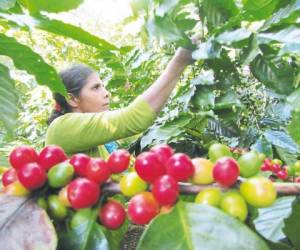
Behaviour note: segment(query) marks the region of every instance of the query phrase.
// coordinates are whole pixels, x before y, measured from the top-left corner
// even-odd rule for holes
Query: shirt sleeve
[[[69,113],[62,116],[53,121],[49,127],[46,136],[46,145],[54,144],[60,146],[68,153],[82,152],[96,146],[104,144],[111,141],[131,136],[142,132],[152,125],[157,115],[149,103],[139,96],[127,107],[113,111],[109,111],[97,113]]]

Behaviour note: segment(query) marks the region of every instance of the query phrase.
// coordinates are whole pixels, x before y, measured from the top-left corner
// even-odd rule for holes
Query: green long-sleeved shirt
[[[147,129],[154,121],[157,115],[148,102],[139,97],[138,96],[128,107],[117,110],[95,113],[68,113],[54,120],[49,127],[46,134],[46,145],[57,145],[62,147],[69,156],[76,153],[85,153],[91,156],[99,156],[106,159],[108,155],[108,152],[103,144],[140,133]]]

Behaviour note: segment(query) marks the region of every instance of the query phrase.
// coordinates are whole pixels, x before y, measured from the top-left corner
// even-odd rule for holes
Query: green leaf
[[[217,28],[223,24],[231,17],[238,14],[239,12],[238,8],[236,6],[234,1],[233,0],[229,0],[225,2],[221,0],[202,0],[204,1],[199,1],[200,3],[200,13],[201,19],[204,18],[207,20],[207,24],[209,29],[209,31],[211,31]]]
[[[9,73],[9,69],[4,66],[5,65],[0,64],[0,117],[0,121],[2,121],[7,131],[12,135],[17,122],[18,111],[17,107],[18,99],[17,92],[15,88],[15,84]]]
[[[295,0],[297,1],[293,1],[285,7],[276,12],[267,20],[265,22],[263,26],[260,30],[265,30],[270,28],[276,25],[279,25],[283,23],[291,23],[295,21],[299,16],[300,6],[300,0]]]
[[[194,85],[214,85],[215,83],[214,74],[213,70],[209,70],[205,71],[203,70],[197,77],[191,80],[191,83]]]
[[[293,244],[296,250],[299,250],[300,248],[300,241],[298,231],[299,233],[300,227],[299,221],[300,217],[300,207],[299,200],[296,199],[293,204],[292,208],[292,212],[290,216],[284,220],[285,228],[284,226],[283,231]]]
[[[0,3],[0,9],[5,10],[7,10],[15,6],[16,2],[16,0],[1,0]]]
[[[194,249],[217,250],[233,250],[248,249],[246,250],[257,249],[262,250],[269,249],[263,240],[261,239],[243,223],[217,209],[210,206],[190,203],[178,202],[172,212],[166,215],[160,215],[153,220],[143,234],[137,248],[139,250],[175,249],[190,250]]]
[[[150,35],[158,39],[162,42],[167,43],[176,43],[178,46],[189,47],[191,46],[191,43],[188,37],[180,30],[178,28],[174,22],[167,16],[163,17],[155,16],[155,17],[149,20],[148,21],[146,26]]]
[[[64,232],[60,232],[59,239],[58,250],[66,250],[70,249],[75,250],[109,250],[109,243],[106,238],[104,231],[100,225],[96,221],[98,212],[96,208],[92,213],[90,217],[85,220],[82,224],[73,229],[69,229],[68,231]]]
[[[193,19],[191,13],[182,11],[184,12],[179,14],[174,17],[174,22],[179,29],[185,32],[191,31],[195,26],[197,24],[197,20]]]
[[[121,227],[115,230],[109,230],[96,222],[99,209],[96,209],[84,215],[83,220],[80,225],[72,229],[66,231],[62,231],[60,235],[59,249],[63,250],[63,249],[86,250],[103,250],[107,249],[112,250],[117,250],[121,249],[121,244],[125,234],[128,229],[128,220],[125,221]]]
[[[276,146],[275,147],[275,148],[278,154],[280,159],[284,161],[285,163],[289,165],[293,165],[297,160],[297,158],[299,155],[299,153],[297,154],[294,152],[289,151],[288,149]]]
[[[250,65],[253,75],[264,84],[269,88],[275,91],[280,94],[284,94],[286,95],[292,93],[294,89],[293,85],[294,79],[294,69],[293,67],[283,62],[277,65],[261,55],[259,55]]]
[[[292,211],[292,204],[296,197],[283,197],[276,200],[270,207],[258,209],[258,214],[257,218],[253,221],[255,228],[262,236],[270,241],[274,242],[278,242],[285,237],[283,232],[284,224],[284,220],[289,217]]]
[[[167,142],[169,139],[178,135],[184,131],[183,128],[185,126],[190,122],[191,118],[190,114],[181,113],[179,116],[172,120],[168,121],[162,125],[155,125],[148,130],[147,134],[142,137],[141,142],[141,147],[142,149],[148,145],[150,145],[153,141],[160,142]]]
[[[181,94],[177,99],[183,106],[183,110],[186,111],[187,111],[191,100],[195,94],[196,90],[196,87],[194,86],[190,86],[190,88],[186,90],[182,93]]]
[[[0,17],[1,17],[21,27],[31,28],[34,27],[46,31],[59,35],[71,38],[80,42],[84,44],[90,45],[100,49],[107,50],[117,50],[118,48],[112,44],[103,39],[89,33],[85,31],[79,27],[69,24],[63,22],[58,20],[53,19],[49,19],[48,17],[41,15],[30,16],[26,15],[15,15],[17,14],[12,15],[0,13]]]
[[[210,109],[214,106],[215,102],[215,95],[213,91],[209,88],[205,86],[198,86],[196,91],[191,101],[194,106],[199,109],[206,109],[204,110]]]
[[[152,54],[150,52],[147,52],[140,54],[137,59],[133,62],[131,68],[134,69],[138,68],[139,67],[145,62],[149,60]]]
[[[211,131],[214,136],[219,135],[217,136],[232,138],[238,136],[238,132],[236,128],[230,125],[231,126],[227,126],[224,124],[219,120],[214,120],[210,119],[208,125],[208,130]]]
[[[298,145],[300,146],[300,135],[299,131],[300,125],[300,110],[292,113],[292,117],[291,121],[287,127],[289,134]]]
[[[269,43],[274,41],[279,42],[286,46],[288,45],[299,46],[300,46],[300,41],[299,43],[300,35],[300,28],[296,25],[292,25],[288,27],[275,32],[269,32],[261,33],[257,34],[257,37],[259,44],[269,44]]]
[[[262,126],[266,127],[270,127],[274,130],[279,129],[286,126],[288,122],[291,117],[291,106],[284,101],[282,101],[275,103],[271,103],[266,106],[265,113],[261,120],[259,122]]]
[[[214,4],[219,8],[223,10],[225,10],[232,16],[233,16],[237,15],[240,11],[236,4],[236,1],[234,0],[228,0],[225,2],[222,0],[213,0]]]
[[[300,101],[299,103],[300,97],[300,88],[299,88],[293,92],[287,97],[287,102],[294,108],[292,109],[299,110],[300,110]]]
[[[103,227],[102,228],[105,235],[109,243],[109,250],[117,250],[121,249],[121,244],[125,234],[127,232],[129,224],[128,220],[126,220],[120,228],[116,230],[109,230]]]
[[[277,6],[280,1],[281,0],[243,0],[244,8],[244,10],[251,14],[251,20],[259,20],[264,19],[268,17],[275,11]]]
[[[156,10],[156,15],[162,17],[167,13],[172,11],[180,1],[181,0],[161,0],[160,3],[160,4]]]
[[[214,109],[215,110],[230,109],[234,107],[241,107],[242,105],[235,92],[236,91],[230,90],[229,90],[223,95],[222,95],[216,99],[216,101]]]
[[[221,46],[211,40],[207,40],[209,41],[200,44],[197,49],[193,51],[192,55],[193,59],[197,60],[201,60],[210,59],[219,58],[221,53]]]
[[[267,241],[267,243],[271,250],[294,250],[293,248],[286,244],[279,242],[275,243],[270,241]]]
[[[222,50],[220,54],[219,58],[214,58],[210,60],[205,61],[205,64],[210,68],[214,70],[214,74],[216,83],[218,83],[218,87],[225,92],[233,85],[237,85],[240,83],[239,74],[237,70],[237,66],[235,62],[228,56],[228,52],[226,50]]]
[[[0,205],[1,209],[0,214],[0,249],[6,250],[25,249],[35,249],[40,249],[55,250],[57,246],[57,236],[54,227],[49,218],[46,212],[35,203],[32,198],[25,197],[9,196],[1,193],[0,198]]]
[[[100,225],[95,222],[90,222],[92,223],[86,222],[88,223],[84,223],[73,230],[70,230],[67,235],[61,235],[58,247],[58,250],[66,250],[70,249],[79,250],[109,250],[109,244],[106,238]]]
[[[214,39],[219,43],[229,45],[237,44],[239,42],[243,41],[247,39],[251,36],[252,32],[251,32],[244,28],[240,28],[232,31],[227,31],[219,35]],[[241,47],[243,44],[239,43]]]
[[[257,38],[256,34],[252,34],[249,40],[248,41],[248,45],[244,50],[241,56],[241,60],[242,64],[247,65],[251,63],[257,56],[257,55],[261,53],[257,42]]]
[[[277,146],[285,149],[292,153],[299,153],[299,147],[288,134],[282,131],[275,131],[269,130],[264,133],[265,138],[271,143],[275,146]]]
[[[285,44],[280,50],[278,53],[278,56],[283,56],[287,54],[299,54],[300,52],[300,44],[296,43],[288,43],[290,44]]]
[[[134,18],[139,17],[137,16],[142,13],[146,13],[148,12],[149,4],[150,6],[149,0],[131,0],[130,3],[130,5]]]
[[[272,158],[273,158],[272,144],[269,142],[262,136],[251,146],[251,149],[253,149],[261,153],[264,153],[267,157]]]
[[[15,39],[0,33],[0,54],[10,57],[13,61],[16,68],[23,70],[26,70],[29,74],[34,75],[37,81],[41,85],[45,85],[49,87],[52,91],[60,93],[65,96],[68,94],[60,78],[54,68],[47,64],[40,55],[31,50],[30,48],[20,43]]]
[[[81,4],[82,4],[84,0],[62,0],[64,1],[58,0],[18,0],[18,2],[22,4],[25,7],[32,13],[36,13],[41,11],[54,12],[58,12],[67,11],[76,8]]]

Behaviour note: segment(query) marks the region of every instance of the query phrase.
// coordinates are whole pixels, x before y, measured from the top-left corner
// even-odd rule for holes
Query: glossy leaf
[[[278,4],[279,4],[280,0],[243,0],[244,8],[244,10],[251,14],[251,20],[259,20],[267,18],[275,11]]]
[[[292,243],[297,250],[300,249],[300,240],[297,232],[299,232],[300,228],[300,226],[298,222],[300,217],[300,207],[299,200],[296,199],[293,203],[292,206],[292,211],[290,216],[284,220],[285,227],[284,225],[283,231]]]
[[[299,155],[299,153],[296,153],[288,150],[288,149],[276,146],[275,147],[275,148],[278,154],[280,159],[284,161],[285,163],[289,165],[293,165],[296,162]]]
[[[71,230],[66,233],[60,233],[60,236],[58,248],[60,250],[66,250],[70,249],[79,250],[109,250],[109,244],[101,227],[101,226],[94,221],[88,221],[83,223],[79,226],[73,230]]]
[[[159,5],[156,11],[156,15],[159,16],[163,17],[165,14],[172,11],[180,1],[181,0],[161,0]]]
[[[299,110],[300,110],[300,104],[299,100],[300,96],[300,88],[299,88],[296,90],[287,97],[287,100],[289,104],[294,108],[292,109]]]
[[[13,60],[15,67],[21,70],[26,70],[30,74],[34,75],[36,79],[39,84],[48,86],[53,92],[57,92],[63,95],[67,94],[66,90],[62,82],[55,69],[46,63],[41,56],[33,51],[28,47],[18,42],[15,38],[9,37],[3,34],[0,34],[0,55],[4,55],[9,57]]]
[[[231,45],[232,45],[247,39],[251,36],[252,33],[246,29],[242,28],[231,31],[227,31],[223,33],[222,33],[215,38],[216,41],[222,44]]]
[[[264,133],[265,138],[271,143],[276,146],[284,148],[288,150],[289,152],[294,153],[299,153],[299,147],[288,134],[282,131],[275,131],[269,130]]]
[[[243,223],[234,218],[211,206],[179,202],[172,211],[172,212],[166,215],[160,215],[151,222],[149,226],[144,232],[142,236],[137,249],[140,250],[145,249],[149,250],[153,249],[187,249],[224,250],[257,249],[264,250],[269,249],[263,240],[261,239]]]
[[[273,158],[273,155],[272,144],[269,142],[262,136],[251,146],[251,149],[253,149],[259,152],[264,153],[267,157],[272,158]]]
[[[155,16],[154,18],[149,20],[147,23],[147,28],[150,35],[165,43],[175,43],[179,46],[187,47],[191,46],[190,40],[189,39],[176,25],[168,16],[163,17]]]
[[[290,65],[282,63],[277,65],[272,62],[264,57],[260,55],[251,63],[251,70],[255,77],[263,83],[268,87],[280,94],[284,94],[286,95],[292,93],[294,89],[293,85],[294,77],[294,69]]]
[[[284,243],[278,242],[275,243],[270,241],[267,241],[267,243],[270,248],[270,249],[275,250],[295,250],[292,247]]]
[[[184,131],[183,128],[190,122],[191,118],[191,116],[187,114],[182,113],[181,115],[167,122],[161,126],[154,125],[148,130],[147,134],[142,137],[141,142],[141,148],[143,148],[148,145],[152,143],[153,141],[160,142],[167,142],[169,139],[178,135]]]
[[[242,105],[235,92],[234,91],[228,90],[225,94],[221,96],[216,99],[216,103],[214,109],[217,110],[226,109],[230,109],[234,107],[236,108],[241,106]]]
[[[206,87],[200,86],[199,86],[196,91],[191,101],[194,106],[199,109],[204,109],[206,110],[211,108],[214,107],[215,103],[215,95],[211,89]]]
[[[71,249],[78,250],[115,250],[120,249],[120,245],[123,238],[128,228],[128,220],[119,229],[115,230],[109,230],[105,228],[97,222],[98,210],[100,209],[95,209],[89,213],[85,214],[80,225],[72,229],[66,229],[66,231],[60,232],[59,246],[58,249],[63,250]]]
[[[21,27],[32,28],[34,27],[45,31],[71,38],[80,42],[84,44],[90,45],[100,49],[111,50],[117,50],[117,47],[103,39],[91,34],[84,30],[79,27],[75,26],[71,24],[65,23],[59,20],[51,19],[43,15],[27,16],[29,15],[15,15],[17,14],[12,15],[0,13],[0,17],[13,23]]]
[[[287,128],[289,134],[293,139],[299,146],[300,148],[300,135],[299,131],[300,117],[300,111],[297,111],[293,112],[291,121]]]
[[[257,38],[256,34],[252,34],[248,41],[248,45],[244,50],[241,56],[241,60],[242,64],[247,65],[251,63],[260,53],[260,50],[258,45]]]
[[[15,84],[13,79],[11,78],[9,73],[9,69],[4,66],[5,65],[0,64],[0,120],[4,125],[7,131],[11,134],[12,134],[17,122],[18,108],[17,110],[18,97],[17,92],[15,88]]]
[[[266,126],[272,128],[273,130],[277,130],[282,128],[286,126],[288,122],[291,117],[291,113],[292,111],[291,106],[284,101],[283,101],[276,103],[272,103],[266,106],[265,113],[264,117],[258,122],[263,126]]]
[[[272,26],[279,25],[283,23],[292,23],[296,20],[300,13],[299,14],[300,8],[300,1],[298,0],[294,1],[293,1],[289,4],[283,8],[282,8],[276,12],[267,20],[266,21],[261,29],[261,30],[265,30],[271,28]]]
[[[275,41],[282,43],[284,45],[299,45],[300,32],[300,28],[299,27],[295,25],[292,25],[284,29],[282,29],[276,32],[269,32],[259,33],[257,36],[257,38],[260,44],[265,44]]]
[[[198,60],[203,60],[208,59],[219,58],[221,53],[220,47],[221,46],[210,40],[209,41],[202,43],[201,43],[195,51],[193,51],[192,55],[193,59]]]
[[[190,82],[194,85],[214,85],[215,83],[214,74],[213,70],[208,70],[206,71],[201,71],[201,73],[195,78]]]
[[[296,197],[283,197],[276,200],[270,207],[258,209],[258,214],[257,218],[253,221],[255,228],[263,237],[273,242],[278,242],[286,237],[283,231],[284,225],[285,225],[284,220],[289,217],[292,212],[292,204]]]
[[[18,0],[19,4],[20,3],[30,11],[30,12],[35,13],[42,11],[53,12],[58,12],[67,11],[75,8],[79,6],[84,0],[63,0],[65,1],[57,0],[46,0],[48,1],[42,0]]]
[[[231,17],[237,14],[238,14],[239,11],[235,4],[236,3],[232,0],[226,1],[226,4],[224,1],[216,0],[203,0],[205,1],[200,1],[200,14],[201,18],[205,18],[207,20],[207,24],[210,31],[211,31],[215,29],[223,24]]]
[[[103,227],[102,228],[105,235],[108,241],[109,245],[109,250],[117,250],[121,249],[121,245],[123,240],[124,240],[124,236],[128,230],[129,224],[128,220],[126,220],[122,226],[119,229],[115,230],[109,230]]]
[[[149,5],[149,1],[147,0],[133,0],[131,1],[130,2],[130,6],[133,13],[133,17],[136,18],[137,18],[138,15],[142,13],[143,14],[147,13],[148,11]]]

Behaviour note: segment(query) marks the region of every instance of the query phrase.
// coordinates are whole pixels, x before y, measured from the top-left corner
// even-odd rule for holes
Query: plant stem
[[[227,188],[222,187],[217,184],[203,185],[193,185],[188,183],[186,184],[181,183],[179,184],[180,188],[180,193],[182,194],[191,195],[195,195],[199,193],[201,191],[207,188],[210,188],[214,187],[222,190],[223,191],[230,190]],[[288,196],[289,195],[299,195],[300,193],[300,184],[296,183],[274,183],[275,187],[277,191],[278,195]],[[106,182],[102,187],[102,192],[106,192],[112,194],[117,194],[121,193],[120,188],[118,183],[114,182]]]

